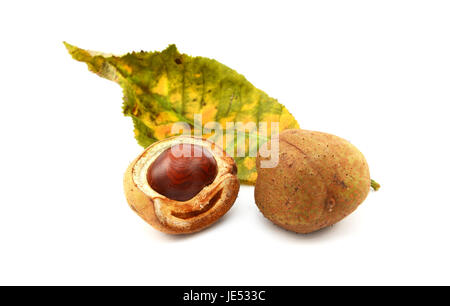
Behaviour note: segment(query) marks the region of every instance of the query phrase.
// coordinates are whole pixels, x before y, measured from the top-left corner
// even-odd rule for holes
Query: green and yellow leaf
[[[201,57],[193,57],[179,53],[175,45],[171,45],[162,52],[134,52],[118,56],[85,50],[64,42],[69,52],[75,60],[87,63],[89,70],[100,76],[118,83],[123,89],[124,97],[123,114],[132,117],[135,128],[135,137],[141,146],[146,147],[156,141],[172,136],[172,127],[174,123],[185,122],[194,128],[194,114],[202,114],[202,125],[211,122],[219,122],[225,132],[226,124],[240,122],[246,124],[253,121],[256,125],[265,121],[270,129],[272,122],[278,122],[280,131],[289,128],[299,128],[298,123],[285,107],[262,91],[256,88],[241,75],[234,70],[212,59]],[[239,179],[244,183],[254,184],[256,179],[255,158],[248,155],[248,138],[257,137],[258,147],[269,138],[257,133],[244,131],[247,141],[245,156],[235,158],[238,168]],[[236,146],[237,134],[230,139],[235,141],[226,144],[226,149],[230,154]],[[207,138],[212,135],[203,135]]]

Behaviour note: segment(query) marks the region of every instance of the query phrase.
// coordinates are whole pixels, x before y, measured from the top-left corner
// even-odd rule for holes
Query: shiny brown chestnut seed
[[[239,182],[236,175],[236,166],[233,159],[227,155],[221,148],[210,142],[201,138],[186,136],[179,136],[166,139],[155,143],[150,146],[134,161],[130,165],[124,177],[124,187],[127,200],[131,208],[147,222],[160,231],[173,234],[180,234],[196,232],[210,226],[228,211],[235,202],[239,189]]]
[[[151,187],[159,193],[171,199],[179,201],[186,201],[192,198],[202,190],[206,186],[210,185],[214,180],[217,174],[217,165],[216,161],[212,155],[205,147],[192,144],[181,143],[171,147],[159,155],[150,167],[147,174],[147,179]]]

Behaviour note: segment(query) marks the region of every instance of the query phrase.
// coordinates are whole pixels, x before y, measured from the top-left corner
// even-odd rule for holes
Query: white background
[[[450,6],[448,1],[390,1],[383,1],[177,1],[104,1],[13,1],[3,1],[0,5],[0,87],[0,136],[0,284],[84,284],[215,285],[450,284],[450,235],[449,164],[450,40]],[[370,165],[372,177],[383,185],[379,193],[372,192],[357,211],[335,226],[306,236],[287,232],[273,225],[262,216],[253,201],[253,187],[243,187],[233,209],[213,227],[195,235],[176,237],[157,232],[138,217],[127,205],[122,188],[122,176],[128,165],[142,150],[134,140],[131,120],[121,114],[122,95],[120,86],[88,72],[86,65],[72,60],[62,44],[63,40],[83,48],[119,54],[134,50],[162,50],[170,43],[176,43],[181,52],[213,58],[237,70],[256,86],[286,105],[304,128],[332,133],[348,139],[364,153]]]

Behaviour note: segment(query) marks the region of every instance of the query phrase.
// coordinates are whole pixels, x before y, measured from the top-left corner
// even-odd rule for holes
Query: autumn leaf
[[[134,52],[119,56],[86,50],[64,43],[69,52],[75,60],[87,63],[89,70],[100,76],[118,83],[122,87],[124,96],[123,113],[132,118],[135,128],[135,137],[141,146],[146,147],[154,142],[174,135],[171,129],[176,122],[185,122],[194,128],[195,115],[201,114],[201,127],[210,122],[218,122],[225,131],[227,123],[240,122],[244,124],[254,122],[257,126],[264,121],[269,128],[268,137],[256,132],[245,131],[247,145],[244,156],[233,156],[238,166],[238,176],[242,183],[254,184],[256,180],[255,157],[249,156],[250,149],[248,146],[250,138],[256,137],[259,148],[270,136],[271,122],[279,122],[279,131],[290,128],[299,128],[298,123],[285,107],[262,91],[256,88],[241,75],[234,70],[212,59],[201,57],[193,57],[179,53],[175,45],[171,45],[162,52]],[[239,133],[236,133],[224,146],[227,152],[235,150]],[[203,134],[206,139],[212,134]]]

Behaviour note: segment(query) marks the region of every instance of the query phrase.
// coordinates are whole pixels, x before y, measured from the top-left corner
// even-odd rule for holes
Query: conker
[[[214,180],[217,174],[217,165],[216,161],[210,152],[204,147],[197,145],[181,143],[171,147],[159,155],[149,168],[147,175],[147,179],[151,187],[159,193],[171,199],[179,201],[185,201],[191,199],[201,191],[206,186],[210,185]]]
[[[148,223],[162,232],[173,234],[181,234],[197,232],[211,225],[227,212],[235,202],[239,189],[239,181],[236,174],[236,165],[233,159],[229,156],[218,146],[213,143],[198,137],[186,136],[177,136],[156,142],[150,146],[129,165],[124,177],[124,187],[127,200],[131,208]]]

